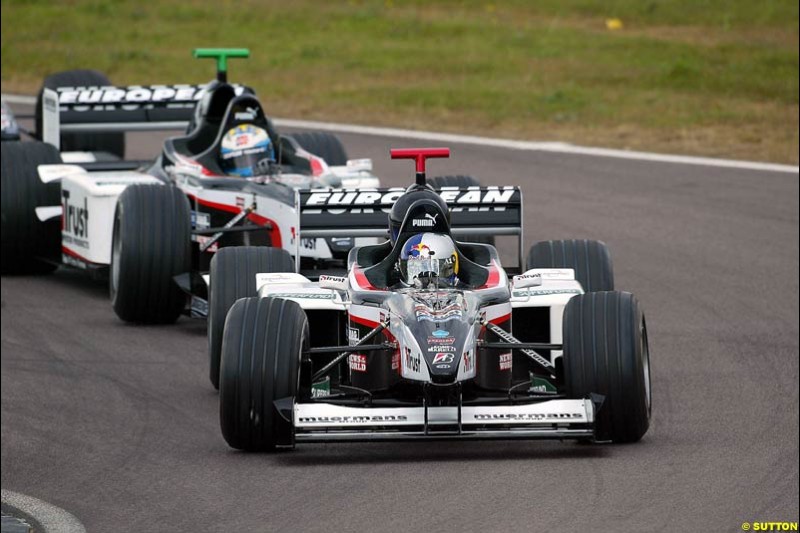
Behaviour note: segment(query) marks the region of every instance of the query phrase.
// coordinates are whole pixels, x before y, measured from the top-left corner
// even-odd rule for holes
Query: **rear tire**
[[[322,158],[330,166],[339,166],[346,165],[348,160],[348,156],[344,147],[340,140],[333,134],[326,132],[305,132],[301,133],[295,133],[291,135],[300,145],[304,149],[312,154]]]
[[[481,186],[480,182],[472,176],[466,175],[445,175],[443,176],[435,176],[427,179],[428,184],[437,189],[444,187],[456,187],[463,188],[477,186]],[[465,235],[459,236],[458,240],[464,242],[487,244],[494,246],[495,240],[493,236],[481,235]]]
[[[37,167],[43,164],[61,164],[62,160],[57,149],[51,145],[39,142],[5,142],[1,144],[0,173],[2,212],[2,248],[0,257],[2,274],[41,274],[51,272],[57,268],[57,262],[60,256],[60,217],[44,222],[38,219],[35,208],[61,205],[60,183],[45,184],[39,179]],[[50,259],[54,262],[46,262],[43,258]]]
[[[110,86],[111,82],[104,74],[95,70],[75,69],[51,74],[44,79],[43,85],[38,94],[35,112],[36,128],[37,133],[41,137],[43,131],[42,124],[42,94],[44,88],[53,89],[60,87],[96,86]],[[71,151],[106,152],[116,155],[122,160],[125,152],[125,133],[74,133],[61,135],[60,148],[62,152]]]
[[[173,323],[185,308],[186,296],[172,277],[187,272],[191,269],[190,242],[190,208],[186,196],[177,188],[169,185],[143,184],[127,186],[118,199],[113,229],[112,252],[109,280],[110,294],[113,307],[119,318],[127,322],[148,323]]]
[[[297,395],[299,369],[302,352],[309,348],[309,329],[306,314],[296,302],[277,298],[252,298],[239,299],[231,308],[226,320],[223,340],[220,382],[220,423],[223,436],[232,448],[250,451],[272,450],[276,445],[294,445],[293,423],[283,419],[272,402]]]
[[[238,299],[256,296],[256,273],[295,272],[294,262],[290,254],[285,249],[264,247],[226,247],[219,250],[211,260],[209,292],[209,313],[207,323],[210,380],[215,389],[219,389],[219,378],[224,325],[229,310]]]
[[[645,434],[649,426],[652,399],[650,383],[649,351],[645,319],[636,298],[628,292],[594,292],[573,297],[565,307],[563,327],[563,357],[567,397],[579,399],[588,398],[592,392],[606,397],[596,416],[596,439],[623,443],[636,442]]]
[[[572,239],[574,240],[555,240],[538,242],[531,247],[527,259],[527,269],[540,268],[570,268],[575,270],[575,279],[581,283],[584,292],[609,291],[614,290],[614,280],[613,267],[610,253],[606,244],[600,241]]]

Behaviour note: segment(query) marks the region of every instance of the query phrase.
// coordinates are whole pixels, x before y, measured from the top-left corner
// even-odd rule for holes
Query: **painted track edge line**
[[[350,124],[322,122],[280,118],[274,118],[273,122],[278,126],[305,129],[310,129],[367,135],[485,146],[522,150],[581,155],[678,164],[684,164],[763,171],[791,173],[800,174],[800,166],[796,166],[773,163],[657,153],[595,147],[588,147],[560,142],[539,142],[422,131],[396,128],[366,126]],[[35,105],[36,97],[22,95],[2,94],[2,98],[12,104]]]
[[[65,510],[33,497],[2,489],[2,505],[18,510],[21,514],[28,515],[42,527],[44,533],[86,533],[86,529],[77,518]]]

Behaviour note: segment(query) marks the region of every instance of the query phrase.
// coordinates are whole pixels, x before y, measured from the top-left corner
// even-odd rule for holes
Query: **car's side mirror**
[[[347,291],[349,288],[349,283],[347,277],[324,275],[319,275],[319,284],[321,288],[328,289],[343,291]]]
[[[525,274],[514,276],[512,282],[513,288],[520,289],[530,287],[540,286],[542,283],[542,278],[540,274],[536,273],[534,274]]]

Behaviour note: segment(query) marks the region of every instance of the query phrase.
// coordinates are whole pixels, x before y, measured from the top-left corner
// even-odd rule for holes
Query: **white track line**
[[[79,520],[65,510],[38,499],[11,491],[2,490],[2,503],[31,517],[41,525],[45,533],[86,533],[86,529]]]
[[[18,95],[8,94],[2,93],[2,100],[12,104],[29,105],[36,105],[36,97],[29,96],[23,95]]]
[[[586,147],[560,142],[536,142],[422,131],[403,129],[366,126],[347,124],[276,118],[274,122],[277,126],[305,129],[309,129],[418,140],[486,146],[531,151],[559,153],[679,164],[683,164],[775,172],[800,173],[800,167],[796,166],[770,163],[691,156],[675,155],[593,147]],[[11,104],[35,105],[36,98],[31,96],[2,94],[2,98]]]

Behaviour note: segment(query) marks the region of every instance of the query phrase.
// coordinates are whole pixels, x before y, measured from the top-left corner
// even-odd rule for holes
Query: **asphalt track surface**
[[[618,288],[637,293],[647,315],[651,347],[654,412],[650,430],[640,443],[626,446],[582,445],[566,442],[435,442],[301,445],[291,452],[255,455],[229,450],[219,432],[217,395],[207,380],[205,323],[182,318],[174,327],[137,327],[119,322],[109,304],[106,286],[66,269],[45,277],[2,278],[2,487],[45,500],[74,514],[91,531],[434,531],[739,531],[742,521],[798,521],[798,175],[789,173],[762,172],[452,145],[452,159],[431,162],[430,174],[470,173],[488,184],[520,185],[524,188],[526,241],[574,237],[603,239],[612,249]],[[388,148],[420,144],[349,134],[341,136],[352,157],[371,157],[386,185],[408,184],[412,163],[388,160]],[[130,155],[148,157],[159,147],[157,135],[131,138]]]

